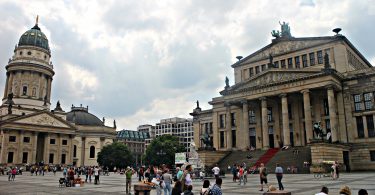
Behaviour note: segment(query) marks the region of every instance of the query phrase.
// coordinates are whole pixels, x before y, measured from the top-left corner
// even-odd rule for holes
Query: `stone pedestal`
[[[200,160],[204,167],[212,167],[220,160],[228,154],[231,152],[225,151],[208,151],[202,150],[204,151],[197,151],[199,155]]]
[[[264,192],[263,195],[291,195],[291,192],[283,191],[274,191],[270,192]]]

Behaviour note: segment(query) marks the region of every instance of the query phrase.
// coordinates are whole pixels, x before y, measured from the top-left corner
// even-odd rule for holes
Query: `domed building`
[[[50,109],[51,103],[51,90],[53,77],[55,73],[51,60],[51,53],[47,37],[40,29],[37,18],[35,26],[21,35],[19,41],[14,50],[14,54],[6,66],[6,81],[4,90],[4,94],[0,108],[0,128],[1,132],[0,141],[1,148],[0,153],[0,164],[31,164],[41,162],[52,164],[71,164],[79,166],[84,165],[97,165],[97,153],[106,145],[112,143],[116,135],[116,126],[112,127],[105,126],[104,122],[94,115],[88,112],[88,107],[76,107],[72,105],[70,113],[65,112],[62,108],[59,101],[53,110]]]

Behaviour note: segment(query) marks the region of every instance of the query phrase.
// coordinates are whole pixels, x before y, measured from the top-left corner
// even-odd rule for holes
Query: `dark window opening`
[[[371,161],[375,161],[375,151],[370,151],[370,157]]]
[[[289,69],[293,68],[293,62],[292,58],[288,58],[288,67]]]
[[[358,138],[364,138],[364,128],[362,116],[357,116],[356,118],[357,128]]]
[[[28,152],[23,152],[22,159],[22,163],[27,163],[28,157]]]
[[[368,136],[371,137],[375,137],[375,133],[374,124],[373,115],[367,115],[366,117],[368,132]]]
[[[255,69],[251,68],[250,67],[249,72],[250,77],[252,77],[254,74],[254,70]]]
[[[235,113],[231,113],[231,125],[232,127],[236,127],[236,117]]]
[[[96,147],[92,146],[90,148],[90,158],[95,158],[95,148]]]
[[[295,58],[295,66],[296,68],[300,68],[300,57],[298,56],[296,57]]]
[[[223,114],[222,113],[219,117],[220,123],[220,128],[225,128],[225,121],[224,123],[225,119],[225,115]]]
[[[8,155],[8,159],[7,163],[13,163],[14,152],[9,152]]]
[[[224,148],[225,144],[224,141],[225,143],[224,131],[220,131],[220,148]]]
[[[56,140],[54,139],[50,139],[50,144],[55,144]]]
[[[279,68],[279,62],[277,60],[275,63],[274,61],[274,66],[275,68]]]
[[[259,74],[260,73],[260,69],[259,66],[256,66],[255,69],[256,74]]]
[[[255,112],[254,110],[250,110],[249,113],[249,123],[251,124],[255,124],[256,123],[256,119]]]
[[[16,142],[16,136],[9,136],[9,142]]]
[[[63,141],[62,139],[62,145],[67,145],[67,143],[68,141],[64,139]]]
[[[66,162],[66,154],[62,154],[61,157],[61,164],[65,164]]]
[[[27,95],[27,87],[25,86],[23,86],[23,90],[22,95]]]
[[[49,155],[49,163],[52,164],[53,164],[54,159],[54,155],[55,154],[51,153]]]
[[[302,56],[302,61],[303,67],[308,67],[307,59],[307,55],[305,54],[303,55]]]
[[[264,64],[262,65],[261,66],[261,71],[265,71],[266,67],[266,65]]]
[[[74,145],[73,156],[73,157],[77,157],[77,147],[78,146]]]
[[[323,99],[324,113],[325,116],[329,116],[329,110],[328,99],[326,98],[324,99]]]
[[[323,58],[322,51],[321,50],[317,52],[318,62],[318,64],[323,64]]]
[[[24,143],[30,143],[30,137],[24,137],[23,140]]]
[[[232,130],[232,147],[236,147],[236,130]]]
[[[267,110],[268,122],[271,122],[273,118],[272,117],[272,107],[268,107]]]
[[[285,60],[281,60],[280,62],[281,66],[281,68],[286,68],[286,64]]]
[[[310,66],[316,65],[315,64],[315,53],[311,53],[309,54],[310,62]]]

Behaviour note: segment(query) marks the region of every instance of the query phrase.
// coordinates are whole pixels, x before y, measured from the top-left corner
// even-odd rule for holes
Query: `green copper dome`
[[[33,46],[40,47],[49,51],[50,51],[47,37],[45,35],[40,29],[37,24],[34,27],[22,34],[19,41],[18,46]]]

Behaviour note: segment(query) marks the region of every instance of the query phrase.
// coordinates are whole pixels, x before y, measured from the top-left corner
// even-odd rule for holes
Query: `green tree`
[[[118,168],[124,168],[133,164],[133,158],[132,154],[128,148],[124,143],[119,142],[115,142],[111,144],[103,147],[103,149],[98,153],[98,157],[97,160],[98,164],[105,167],[107,166],[111,169],[115,166]]]
[[[145,164],[156,165],[166,164],[167,165],[174,165],[175,157],[175,153],[184,152],[185,148],[180,144],[177,137],[170,135],[164,135],[154,139],[147,148],[146,151],[145,155],[143,157]]]

